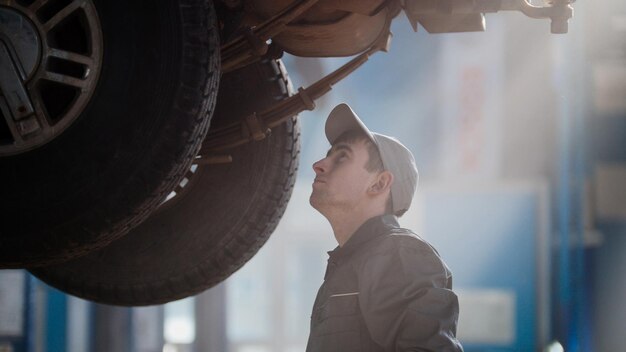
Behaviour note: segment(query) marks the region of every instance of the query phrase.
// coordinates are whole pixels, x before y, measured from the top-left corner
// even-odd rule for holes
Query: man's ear
[[[376,178],[374,183],[370,187],[369,191],[373,193],[380,193],[390,189],[393,182],[393,174],[386,170],[381,172],[380,172]]]

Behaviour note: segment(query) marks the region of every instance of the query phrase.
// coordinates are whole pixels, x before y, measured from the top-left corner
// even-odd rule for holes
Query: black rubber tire
[[[104,52],[103,66],[96,90],[89,104],[75,123],[55,140],[40,148],[20,155],[0,159],[0,268],[29,267],[58,263],[102,247],[126,233],[149,215],[179,182],[187,171],[206,134],[215,103],[219,78],[219,47],[215,16],[211,0],[118,1],[94,0],[102,27]]]
[[[226,151],[233,159],[233,163],[199,166],[182,192],[159,208],[156,212],[127,236],[98,251],[59,265],[36,269],[30,272],[47,283],[70,294],[101,303],[130,306],[160,304],[196,294],[224,280],[252,257],[266,241],[277,226],[291,195],[296,176],[299,153],[299,126],[295,117],[274,129],[269,137],[261,141],[248,143]],[[281,63],[265,61],[222,76],[217,106],[211,128],[263,109],[277,100],[288,96],[289,82]]]

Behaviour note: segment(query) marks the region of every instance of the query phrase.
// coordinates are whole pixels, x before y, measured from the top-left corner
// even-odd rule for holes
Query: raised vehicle
[[[431,33],[484,31],[486,12],[519,11],[530,17],[549,19],[552,33],[565,33],[572,14],[571,0],[553,0],[540,7],[523,0],[7,0],[0,0],[0,247],[0,268],[26,268],[49,284],[71,294],[98,302],[122,305],[145,305],[162,303],[196,294],[224,280],[253,256],[276,228],[290,197],[298,165],[299,145],[298,112],[315,108],[315,101],[377,52],[390,50],[390,23],[403,12],[417,31],[419,26]],[[354,57],[342,67],[308,87],[294,90],[280,58],[285,53],[303,57]]]

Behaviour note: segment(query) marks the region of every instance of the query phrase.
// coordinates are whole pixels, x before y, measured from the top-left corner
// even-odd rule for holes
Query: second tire
[[[297,119],[293,117],[274,129],[268,138],[223,151],[232,156],[232,163],[201,166],[191,169],[181,192],[165,203],[147,220],[126,236],[103,249],[60,265],[34,269],[32,273],[47,283],[68,293],[101,303],[130,306],[160,304],[196,294],[224,280],[251,258],[265,242],[276,227],[285,209],[294,185],[299,155],[299,129]],[[211,128],[216,128],[240,119],[256,111],[261,111],[277,101],[289,97],[290,87],[285,71],[280,62],[271,60],[258,63],[225,75],[221,79],[218,101]]]

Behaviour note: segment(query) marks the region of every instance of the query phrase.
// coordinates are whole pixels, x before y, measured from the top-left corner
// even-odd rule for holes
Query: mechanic
[[[325,276],[314,303],[307,352],[396,351],[462,351],[462,347],[456,338],[456,328],[459,310],[457,297],[452,290],[452,274],[433,247],[411,231],[400,227],[397,220],[410,206],[417,185],[418,173],[413,156],[407,148],[394,138],[371,132],[347,104],[340,104],[332,110],[326,122],[325,133],[331,145],[326,157],[312,164],[316,174],[309,203],[329,220],[339,246],[330,252]]]

